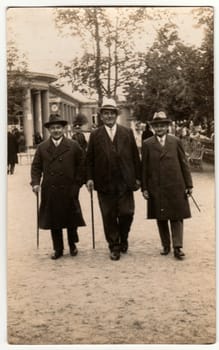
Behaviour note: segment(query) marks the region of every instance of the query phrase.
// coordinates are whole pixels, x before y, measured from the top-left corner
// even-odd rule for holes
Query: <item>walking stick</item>
[[[93,190],[90,191],[91,197],[91,212],[92,228],[92,237],[93,249],[95,249],[95,239],[94,224],[94,217],[93,202]]]
[[[37,250],[39,247],[39,192],[36,192],[37,206]]]
[[[201,212],[201,211],[197,203],[192,195],[193,194],[190,195],[195,205],[199,212]]]

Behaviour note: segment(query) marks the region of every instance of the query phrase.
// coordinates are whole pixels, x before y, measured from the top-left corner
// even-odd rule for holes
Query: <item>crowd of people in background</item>
[[[214,121],[209,122],[205,120],[202,122],[193,122],[193,120],[184,120],[182,121],[173,121],[169,127],[168,133],[176,136],[180,138],[183,144],[186,154],[190,155],[196,147],[205,141],[207,142],[214,143]],[[16,127],[9,126],[8,131],[8,174],[14,174],[15,165],[18,161],[18,154],[26,151],[26,143],[24,133]],[[154,135],[154,131],[149,122],[142,123],[138,121],[131,122],[131,127],[134,133],[135,138],[139,153],[141,153],[142,145],[144,140]],[[87,139],[80,125],[77,124],[72,126],[72,139],[76,140],[85,152],[87,148]],[[33,148],[36,148],[44,139],[38,131],[33,136]],[[98,128],[95,126],[92,130]]]

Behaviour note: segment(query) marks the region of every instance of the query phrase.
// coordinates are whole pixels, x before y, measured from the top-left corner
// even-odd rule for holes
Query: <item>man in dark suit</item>
[[[139,155],[132,130],[117,124],[116,122],[118,114],[118,110],[115,101],[111,99],[105,99],[105,101],[100,109],[100,115],[103,125],[91,133],[87,153],[87,187],[89,191],[96,190],[98,194],[98,198],[103,221],[105,236],[109,246],[111,260],[120,260],[120,252],[126,253],[128,249],[128,236],[133,219],[134,211],[134,200],[133,191],[138,190],[140,186],[140,162]]]
[[[191,216],[188,200],[188,195],[192,194],[192,180],[189,168],[181,141],[176,137],[168,134],[168,130],[171,120],[167,118],[164,112],[155,113],[151,124],[155,132],[155,135],[144,141],[142,151],[142,188],[144,198],[148,200],[148,219],[157,219],[157,223],[161,241],[163,248],[160,255],[165,255],[169,254],[171,245],[168,221],[169,220],[172,233],[172,242],[174,250],[174,256],[181,261],[185,255],[181,249],[183,246],[183,219]]]
[[[70,254],[73,256],[77,255],[78,251],[75,243],[78,242],[77,226],[86,226],[82,215],[78,195],[80,188],[84,182],[84,176],[83,172],[84,164],[84,153],[76,141],[70,140],[64,136],[65,128],[67,121],[63,120],[60,115],[52,114],[49,119],[44,125],[50,132],[50,138],[39,144],[34,157],[31,168],[31,182],[32,188],[35,193],[39,192],[41,186],[41,201],[39,217],[39,226],[43,229],[50,229],[54,248],[54,253],[50,258],[57,259],[62,256],[64,247],[63,242],[63,236],[62,229],[67,228],[68,241],[70,249]]]
[[[15,164],[18,163],[18,158],[17,154],[18,152],[18,143],[16,138],[15,135],[8,131],[7,140],[8,141],[7,146],[8,146],[7,163],[8,167],[7,172],[9,174],[14,174]]]

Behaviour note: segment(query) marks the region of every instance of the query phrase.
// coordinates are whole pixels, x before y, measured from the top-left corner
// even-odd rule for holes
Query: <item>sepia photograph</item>
[[[76,5],[30,6],[5,6],[6,29],[7,121],[6,132],[7,156],[6,253],[7,343],[11,345],[156,345],[212,345],[216,343],[216,290],[215,169],[214,28],[215,8],[209,4],[204,6],[155,6],[152,0],[151,5]]]

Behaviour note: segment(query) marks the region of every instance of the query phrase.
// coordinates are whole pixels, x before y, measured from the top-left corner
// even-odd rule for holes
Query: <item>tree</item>
[[[8,115],[9,121],[16,122],[16,116],[22,113],[23,109],[22,102],[24,94],[23,84],[24,78],[28,68],[27,58],[25,54],[21,55],[14,42],[10,40],[7,47],[7,73],[8,95]]]
[[[68,78],[74,90],[79,90],[83,92],[91,93],[97,92],[99,104],[101,104],[104,95],[116,98],[118,89],[124,82],[124,78],[122,73],[132,53],[133,45],[133,34],[139,30],[138,24],[140,24],[146,16],[145,8],[124,9],[122,8],[106,8],[94,7],[92,8],[85,8],[57,9],[55,16],[56,25],[62,33],[74,36],[80,36],[83,44],[84,51],[82,57],[76,57],[71,61],[70,65],[66,65],[60,62],[56,63],[60,70],[60,77]]]
[[[155,40],[148,52],[142,53],[138,53],[135,66],[135,79],[131,71],[127,71],[126,78],[127,76],[125,91],[126,89],[127,99],[135,104],[134,116],[143,121],[151,119],[155,111],[161,109],[165,110],[172,119],[196,119],[198,115],[200,122],[206,115],[208,119],[212,119],[213,113],[213,17],[212,8],[200,8],[194,11],[198,25],[205,27],[205,35],[201,47],[195,47],[183,44],[178,36],[176,25],[172,22],[167,23],[159,29]]]
[[[171,23],[167,24],[158,31],[157,36],[151,48],[147,53],[139,55],[138,66],[135,71],[136,75],[135,81],[130,78],[127,82],[126,90],[129,100],[135,101],[136,106],[135,111],[136,118],[143,121],[150,120],[155,112],[162,109],[166,111],[171,118],[176,119],[184,119],[191,111],[193,102],[191,86],[188,81],[188,69],[193,62],[196,61],[196,52],[192,47],[188,47],[181,43],[175,25]]]
[[[203,26],[205,35],[199,51],[200,61],[199,65],[196,69],[197,80],[198,84],[197,93],[197,104],[196,108],[199,118],[205,117],[209,120],[213,120],[214,112],[214,60],[213,43],[214,23],[213,12],[213,8],[209,7],[204,8],[200,7],[200,8],[194,10],[193,12],[197,22],[197,26]]]

